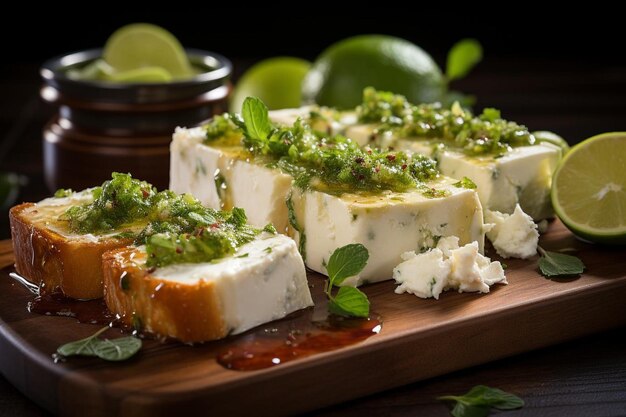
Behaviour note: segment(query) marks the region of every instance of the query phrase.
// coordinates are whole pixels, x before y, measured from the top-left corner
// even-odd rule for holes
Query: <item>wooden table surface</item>
[[[438,395],[463,393],[478,384],[494,386],[520,395],[527,404],[522,410],[506,412],[506,416],[626,416],[626,344],[623,335],[626,328],[622,328],[447,375],[311,413],[317,416],[399,416],[420,415],[449,416],[446,406],[434,400]],[[524,123],[532,130],[554,130],[575,143],[595,133],[626,129],[626,123],[623,118],[626,112],[626,67],[597,65],[577,62],[523,62],[510,58],[504,61],[492,62],[457,87],[479,96],[478,107],[489,106],[500,108],[505,117]],[[37,99],[39,84],[34,66],[3,68],[0,80],[0,157],[0,171],[14,171],[24,175],[29,184],[22,188],[20,200],[37,201],[48,193],[43,183],[40,127],[50,113]],[[0,375],[0,416],[44,416],[48,414],[24,397]],[[0,215],[0,238],[8,237],[7,213],[3,211]]]

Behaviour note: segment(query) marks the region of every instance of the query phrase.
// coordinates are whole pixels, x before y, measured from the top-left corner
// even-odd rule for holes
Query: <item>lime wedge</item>
[[[556,212],[566,226],[577,235],[585,239],[596,242],[626,244],[626,132],[614,132],[595,136],[573,147],[558,166],[553,178],[552,191],[552,202]]]
[[[179,41],[170,33],[161,27],[152,24],[138,23],[124,26],[111,35],[104,48],[103,59],[118,72],[123,72],[148,67],[158,67],[163,69],[174,78],[183,78],[193,76],[191,66],[183,48]]]
[[[105,79],[110,81],[130,83],[151,83],[168,82],[172,80],[172,75],[166,70],[160,67],[143,67],[136,69],[108,74]]]

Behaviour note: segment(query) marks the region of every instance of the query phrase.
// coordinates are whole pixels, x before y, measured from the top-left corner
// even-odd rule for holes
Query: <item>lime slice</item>
[[[557,146],[562,149],[562,154],[564,155],[570,151],[570,147],[566,140],[557,134],[550,131],[537,131],[532,133],[533,135],[539,143],[549,143]]]
[[[174,78],[183,78],[193,76],[191,66],[183,48],[179,41],[170,33],[164,29],[155,25],[140,23],[124,26],[111,35],[104,48],[103,59],[118,72],[123,72],[146,67],[159,67],[165,70]]]
[[[110,81],[130,83],[151,83],[168,82],[172,80],[172,75],[166,70],[160,67],[144,67],[126,71],[116,72],[106,75],[105,79]]]
[[[626,132],[615,132],[595,136],[573,147],[559,165],[553,177],[552,192],[552,202],[556,212],[566,226],[578,236],[591,241],[605,243],[626,243]]]
[[[299,107],[302,101],[301,88],[302,82],[310,67],[310,63],[302,59],[290,57],[277,57],[264,60],[256,64],[244,73],[237,84],[230,101],[230,108],[232,112],[240,112],[242,104],[246,97],[253,96],[260,98],[271,110],[277,109]]]

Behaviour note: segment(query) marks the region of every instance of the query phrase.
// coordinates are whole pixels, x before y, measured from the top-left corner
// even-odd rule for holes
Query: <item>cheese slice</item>
[[[175,338],[184,342],[198,342],[219,339],[231,334],[237,334],[264,323],[284,317],[293,312],[313,305],[302,259],[293,240],[285,236],[263,233],[254,240],[240,247],[234,255],[208,263],[171,265],[150,271],[145,268],[146,253],[144,247],[135,248],[130,247],[108,252],[102,257],[105,280],[105,298],[108,308],[125,323],[161,336]]]
[[[453,180],[443,178],[427,185],[439,190],[447,190],[450,196],[440,198],[427,198],[418,190],[401,193],[385,193],[368,196],[353,194],[334,195],[315,190],[301,191],[291,185],[291,177],[274,168],[243,155],[239,146],[214,148],[203,144],[204,132],[200,129],[177,129],[172,141],[170,187],[175,192],[191,192],[211,207],[228,209],[234,206],[244,208],[251,224],[261,227],[272,222],[279,232],[288,234],[298,240],[307,266],[321,273],[326,273],[324,263],[335,249],[349,243],[361,243],[368,248],[370,256],[368,263],[361,275],[345,282],[352,285],[391,279],[394,265],[398,265],[402,252],[435,246],[438,236],[459,235],[462,244],[477,241],[482,251],[484,239],[482,209],[475,191],[452,186]],[[221,197],[212,174],[220,169],[227,193]],[[291,195],[295,224],[290,224],[286,201]],[[198,160],[204,165],[200,170],[195,167]],[[304,232],[304,240],[298,229]]]

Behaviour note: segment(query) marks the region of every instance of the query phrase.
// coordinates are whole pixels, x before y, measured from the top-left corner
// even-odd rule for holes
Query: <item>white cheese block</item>
[[[271,169],[261,165],[257,165],[237,157],[241,149],[217,149],[202,144],[205,134],[201,128],[187,129],[178,128],[174,134],[171,146],[170,189],[177,193],[190,193],[200,200],[206,206],[217,209],[231,209],[235,207],[245,208],[249,224],[262,227],[271,222],[280,233],[285,233],[288,225],[287,209],[285,199],[291,189],[292,177],[283,173],[277,169]],[[220,175],[222,180],[216,180]]]
[[[467,177],[476,183],[479,196],[484,208],[511,214],[519,202],[523,210],[536,220],[552,217],[554,213],[551,205],[550,194],[552,175],[561,157],[561,149],[548,143],[514,148],[498,159],[491,156],[468,156],[460,152],[448,149],[438,150],[429,140],[411,139],[398,139],[389,134],[383,134],[372,144],[383,149],[392,148],[422,154],[437,158],[441,174],[458,179]],[[362,146],[373,143],[371,139],[375,125],[355,125],[346,127],[345,134]]]
[[[484,239],[483,231],[482,210],[475,191],[450,186],[454,180],[443,179],[428,185],[440,190],[449,190],[450,196],[442,198],[428,198],[418,191],[399,193],[390,192],[366,197],[354,194],[332,195],[316,191],[304,191],[294,190],[292,198],[299,226],[304,228],[305,237],[304,254],[308,267],[321,273],[326,273],[325,265],[334,250],[350,243],[361,243],[368,249],[370,257],[366,266],[360,274],[345,281],[345,285],[357,285],[391,279],[393,269],[400,261],[402,253],[434,247],[441,236],[457,235],[463,244],[476,241],[482,250]],[[294,231],[294,238],[300,242],[300,234]]]
[[[201,175],[202,171],[195,168],[196,160],[200,159],[206,173],[212,173],[218,169],[225,173],[228,208],[235,206],[245,209],[250,223],[261,227],[271,221],[281,233],[286,232],[299,241],[301,235],[289,225],[286,198],[291,194],[296,217],[306,236],[304,248],[305,262],[312,269],[325,274],[324,263],[335,249],[349,243],[363,243],[371,253],[368,263],[361,275],[345,282],[352,285],[390,279],[393,267],[398,263],[403,252],[434,246],[439,236],[458,235],[463,243],[478,241],[481,249],[484,241],[482,209],[475,191],[451,186],[455,181],[444,178],[427,186],[449,190],[451,196],[443,198],[427,198],[421,192],[389,193],[367,197],[351,194],[337,196],[317,191],[303,192],[291,187],[291,177],[277,170],[241,158],[241,150],[224,148],[212,148],[201,143],[204,134],[194,129],[177,129],[172,142],[170,188],[176,192],[190,192],[210,207],[219,208],[221,201],[212,175]]]
[[[293,240],[283,235],[272,235],[264,233],[253,241],[240,247],[234,255],[208,263],[171,265],[157,269],[146,274],[144,265],[146,254],[143,248],[124,249],[108,254],[104,259],[105,277],[105,296],[109,309],[128,323],[138,319],[144,329],[162,336],[173,337],[186,342],[197,342],[222,338],[229,334],[237,334],[264,323],[282,318],[293,312],[313,305],[302,259]],[[126,272],[127,283],[123,286],[119,285],[120,276]]]

